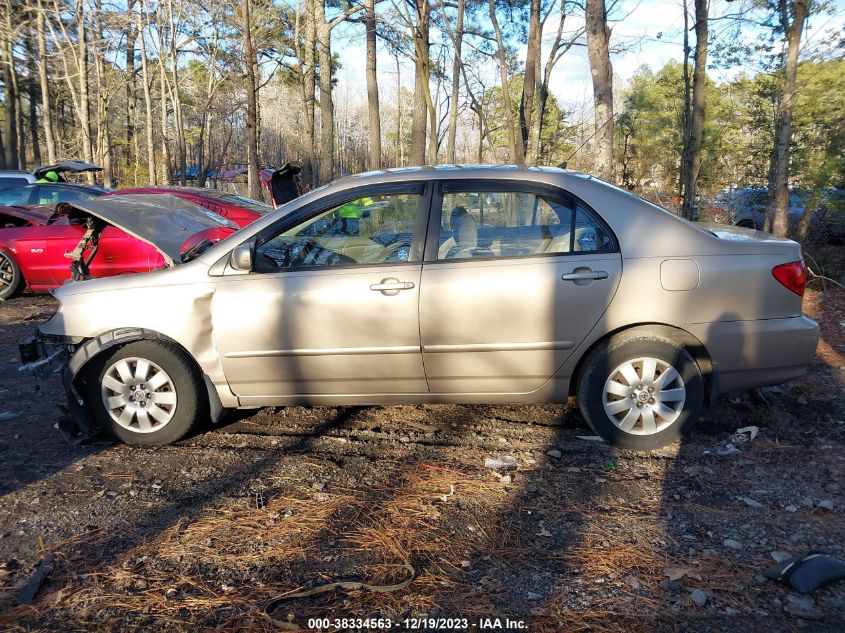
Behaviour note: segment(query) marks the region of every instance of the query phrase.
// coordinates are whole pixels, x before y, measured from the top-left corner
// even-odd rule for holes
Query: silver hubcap
[[[111,417],[117,424],[134,432],[147,433],[157,431],[169,423],[175,413],[177,402],[177,396],[172,380],[162,368],[147,359],[132,357],[118,360],[107,369],[103,378],[101,388],[103,404]]]
[[[0,253],[0,289],[12,286],[15,281],[15,272],[12,263],[8,257]]]
[[[610,420],[621,430],[636,435],[648,435],[660,432],[675,422],[682,412],[685,400],[685,386],[682,378],[676,369],[664,361],[649,357],[645,357],[627,361],[615,369],[605,383],[603,391],[603,403],[604,409]]]

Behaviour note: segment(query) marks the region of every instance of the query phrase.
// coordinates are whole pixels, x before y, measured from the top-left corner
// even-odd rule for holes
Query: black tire
[[[0,299],[7,300],[15,297],[22,293],[25,286],[25,282],[21,270],[11,255],[0,250]]]
[[[673,442],[689,431],[699,418],[704,398],[704,381],[697,363],[687,350],[670,338],[653,333],[646,329],[635,329],[615,335],[597,346],[586,358],[577,378],[577,395],[580,411],[591,428],[609,444],[617,448],[646,451],[660,448]],[[683,404],[678,400],[675,404],[679,413],[674,421],[668,422],[658,417],[660,426],[652,434],[639,434],[622,430],[619,425],[622,421],[617,417],[617,423],[611,420],[611,415],[605,411],[605,397],[626,400],[621,396],[605,396],[605,385],[622,365],[645,357],[649,357],[673,367],[679,375],[685,390]],[[634,369],[642,376],[642,364],[637,367],[635,362]],[[634,425],[640,425],[639,432],[643,430],[645,422],[639,421]],[[641,403],[651,410],[650,401]],[[629,396],[633,404],[639,401],[633,396]],[[618,415],[624,418],[626,412],[622,410]],[[682,383],[674,382],[676,386]]]
[[[194,364],[182,351],[173,345],[159,340],[145,340],[132,342],[99,355],[92,362],[92,366],[86,371],[82,386],[83,396],[88,409],[103,428],[108,430],[119,439],[131,445],[158,446],[175,442],[189,433],[198,421],[207,417],[207,402],[205,398],[205,387]],[[120,361],[127,359],[142,359],[152,363],[165,372],[171,381],[166,386],[166,391],[175,391],[176,403],[174,407],[168,407],[168,413],[172,413],[172,417],[158,428],[144,432],[119,424],[108,411],[104,399],[103,382],[107,374]],[[152,407],[152,401],[144,402]]]

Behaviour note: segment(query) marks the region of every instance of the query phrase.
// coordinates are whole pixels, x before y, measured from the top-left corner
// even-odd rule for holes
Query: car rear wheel
[[[160,341],[145,340],[133,342],[98,357],[87,384],[86,402],[100,424],[126,443],[137,445],[162,445],[174,442],[186,435],[200,417],[203,410],[201,395],[203,387],[196,370],[184,353],[174,346]]]
[[[18,295],[23,291],[24,285],[24,279],[19,267],[12,257],[7,253],[0,251],[0,299],[9,299]]]
[[[591,428],[608,443],[619,448],[638,450],[650,450],[662,447],[676,440],[697,422],[703,404],[704,382],[698,365],[687,350],[673,340],[639,329],[614,336],[591,352],[585,361],[578,379],[577,392],[580,410]]]

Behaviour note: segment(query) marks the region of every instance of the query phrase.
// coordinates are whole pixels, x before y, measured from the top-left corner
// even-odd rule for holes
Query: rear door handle
[[[398,294],[399,291],[413,289],[416,285],[412,282],[403,282],[393,278],[382,279],[380,283],[370,285],[370,290],[375,291],[379,291],[386,295],[392,296]]]
[[[604,271],[598,271],[586,270],[588,271],[583,271],[567,273],[562,275],[561,279],[565,281],[599,280],[608,278],[608,272]]]

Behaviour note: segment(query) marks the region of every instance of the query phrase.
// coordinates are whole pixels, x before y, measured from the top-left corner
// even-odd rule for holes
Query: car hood
[[[33,175],[37,178],[42,178],[44,174],[50,171],[58,173],[69,172],[73,173],[92,172],[102,171],[103,167],[95,164],[77,160],[61,161],[53,165],[41,166],[37,168],[33,171]]]
[[[98,197],[58,205],[57,212],[71,214],[77,210],[98,218],[153,246],[160,251],[169,265],[180,262],[183,246],[192,235],[211,229],[238,229],[238,225],[216,214],[177,196],[166,194],[127,194],[129,195]]]

